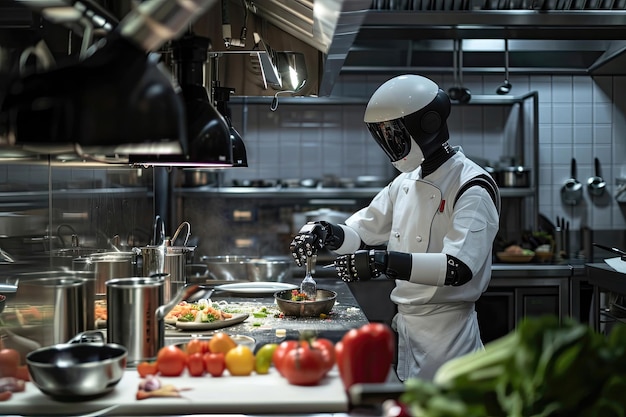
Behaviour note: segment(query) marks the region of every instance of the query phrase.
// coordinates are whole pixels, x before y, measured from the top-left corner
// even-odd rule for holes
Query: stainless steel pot
[[[520,187],[522,188],[530,186],[530,169],[522,166],[510,166],[508,167],[504,167],[496,170],[496,180],[499,186],[506,188]]]
[[[47,271],[43,272],[18,274],[19,282],[15,302],[41,306],[52,305],[53,313],[51,326],[47,326],[43,329],[47,336],[42,341],[54,344],[67,342],[77,334],[95,328],[94,293],[94,280],[92,275],[88,273],[80,273],[73,271]]]
[[[125,346],[128,351],[128,365],[134,366],[143,361],[150,361],[155,359],[160,349],[165,343],[164,317],[174,306],[184,299],[187,299],[197,292],[205,289],[196,284],[186,285],[177,292],[168,303],[164,303],[164,289],[165,281],[157,277],[131,277],[106,281],[107,291],[107,308],[108,312],[107,329],[107,341]]]

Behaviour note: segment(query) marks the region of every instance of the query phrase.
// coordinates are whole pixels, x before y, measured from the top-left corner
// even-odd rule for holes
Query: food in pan
[[[186,301],[183,301],[176,305],[165,317],[166,322],[173,322],[177,321],[188,322],[199,322],[206,323],[233,318],[232,314],[216,308],[207,300],[199,300],[198,302],[190,303]]]

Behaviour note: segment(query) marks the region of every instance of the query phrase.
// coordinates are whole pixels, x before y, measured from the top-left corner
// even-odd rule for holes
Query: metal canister
[[[112,252],[108,253],[98,253],[82,258],[77,258],[72,261],[72,269],[75,271],[88,271],[93,272],[95,280],[95,292],[96,296],[104,296],[106,292],[105,282],[110,279],[134,276],[136,275],[136,255],[132,252]]]
[[[107,307],[108,311],[107,326],[107,342],[120,344],[128,349],[128,363],[131,367],[143,361],[155,360],[159,349],[164,345],[164,322],[157,319],[155,313],[160,306],[164,304],[164,280],[158,277],[131,277],[114,279],[106,281]]]

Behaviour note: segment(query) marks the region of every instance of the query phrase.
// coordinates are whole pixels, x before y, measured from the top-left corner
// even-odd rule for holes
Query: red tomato
[[[314,340],[311,344],[312,348],[320,351],[324,360],[325,375],[331,370],[335,363],[335,347],[332,341],[328,339],[320,338]]]
[[[214,377],[221,377],[226,367],[225,360],[225,354],[221,352],[215,353],[208,352],[202,355],[204,363],[204,367],[206,371]]]
[[[183,350],[174,345],[169,345],[160,349],[157,355],[157,369],[162,376],[180,376],[185,369],[187,364],[187,356]]]
[[[15,377],[18,371],[18,367],[20,364],[20,355],[18,351],[14,349],[4,348],[0,350],[0,377]]]
[[[187,365],[187,370],[191,376],[202,376],[205,371],[205,366],[203,358],[203,354],[199,352],[195,352],[188,356]]]
[[[306,386],[317,385],[324,376],[326,372],[323,355],[319,350],[313,349],[305,345],[301,345],[287,352],[282,360],[283,374],[290,384]]]
[[[156,362],[142,362],[137,365],[137,370],[140,376],[140,377],[144,378],[148,376],[149,375],[155,375],[158,373],[157,364]]]
[[[272,356],[272,362],[274,366],[283,377],[284,375],[282,371],[283,366],[282,365],[283,359],[288,352],[292,350],[298,346],[299,342],[294,340],[290,340],[281,342],[274,352]]]
[[[199,353],[203,354],[209,351],[209,344],[208,340],[192,339],[186,345],[185,351],[187,355],[191,355],[195,353]]]

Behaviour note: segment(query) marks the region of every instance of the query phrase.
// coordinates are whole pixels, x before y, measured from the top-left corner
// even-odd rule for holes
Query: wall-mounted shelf
[[[112,196],[119,197],[147,197],[152,195],[152,191],[145,187],[130,187],[126,188],[107,188],[85,189],[59,189],[49,192],[48,190],[32,191],[4,192],[0,192],[0,204],[7,202],[25,202],[46,200],[51,196],[54,198],[64,198],[83,199],[87,198]]]
[[[279,96],[278,99],[279,104],[290,105],[361,105],[366,106],[370,98],[348,97],[343,97],[339,96],[333,97],[299,97]],[[453,101],[452,105],[510,105],[522,102],[536,93],[530,92],[521,96],[505,95],[472,95],[471,100],[467,103],[460,103]],[[258,96],[253,97],[235,96],[230,99],[231,104],[239,104],[243,105],[248,104],[265,104],[270,105],[273,99],[272,97]]]

